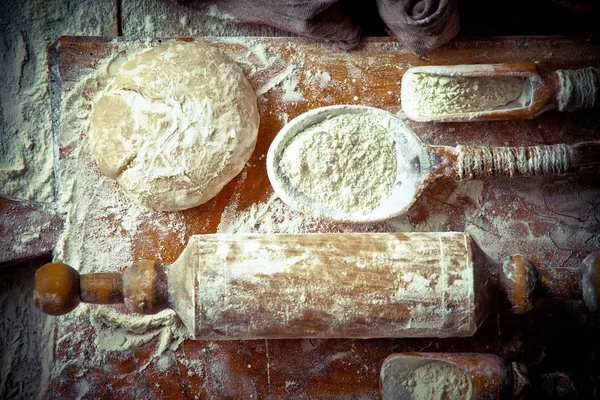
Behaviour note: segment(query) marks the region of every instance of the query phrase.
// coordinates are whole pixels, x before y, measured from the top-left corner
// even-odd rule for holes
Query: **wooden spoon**
[[[403,74],[401,90],[401,102],[403,110],[408,118],[418,121],[436,121],[440,122],[496,120],[531,119],[548,110],[570,111],[579,109],[600,107],[600,68],[588,68],[573,70],[541,71],[535,65],[530,63],[492,64],[412,67]]]
[[[275,193],[286,203],[307,213],[317,215],[327,219],[343,222],[361,223],[385,220],[405,213],[412,205],[425,187],[433,181],[445,176],[460,180],[479,180],[500,177],[513,177],[552,174],[560,175],[572,172],[596,172],[600,170],[600,141],[579,143],[574,145],[562,144],[525,147],[445,146],[425,145],[401,119],[382,109],[356,105],[338,105],[314,109],[295,118],[283,127],[273,141],[267,153],[267,172]],[[292,184],[280,167],[280,162],[286,149],[305,129],[326,119],[341,114],[367,114],[376,118],[388,131],[394,142],[396,157],[396,178],[388,196],[373,209],[365,212],[346,212],[308,197]]]

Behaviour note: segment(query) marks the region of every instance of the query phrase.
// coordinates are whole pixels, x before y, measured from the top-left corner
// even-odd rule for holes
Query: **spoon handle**
[[[521,177],[539,175],[561,175],[572,172],[579,173],[600,173],[600,141],[578,143],[574,145],[563,144],[531,146],[527,147],[497,147],[475,146],[458,146],[450,151],[441,152],[437,149],[433,151],[444,154],[452,165],[451,176],[456,179],[463,180],[484,180],[499,177]]]

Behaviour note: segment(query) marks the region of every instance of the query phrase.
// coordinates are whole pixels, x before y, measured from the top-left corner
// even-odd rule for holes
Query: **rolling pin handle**
[[[581,278],[583,301],[591,312],[596,312],[600,310],[600,254],[590,254],[583,262],[581,266]]]
[[[135,263],[124,271],[123,276],[123,295],[126,306],[132,311],[142,314],[154,314],[168,307],[169,305],[167,279],[166,272],[163,266],[152,260],[143,260]]]
[[[34,285],[34,305],[45,313],[51,315],[63,315],[73,310],[81,302],[100,304],[122,303],[123,299],[121,274],[112,273],[102,273],[81,275],[74,269],[68,265],[60,262],[52,262],[44,265],[36,271]]]
[[[79,294],[80,286],[80,275],[75,269],[63,263],[57,262],[45,264],[36,271],[34,283],[34,305],[42,311],[47,314],[55,316],[65,314],[73,310],[81,301]]]
[[[568,268],[543,269],[541,273],[536,266],[525,256],[518,254],[507,257],[502,261],[501,281],[504,289],[505,297],[511,311],[516,314],[522,314],[527,312],[532,308],[540,293],[544,292],[546,296],[554,298],[571,299],[583,299],[586,306],[591,312],[600,311],[600,253],[590,255],[582,262],[580,270]],[[558,274],[563,279],[557,279]],[[580,280],[575,278],[580,276]]]
[[[538,296],[540,285],[539,272],[535,265],[526,257],[520,254],[514,254],[502,260],[501,281],[504,289],[505,297],[511,311],[516,314],[523,314],[532,309]]]
[[[104,304],[125,303],[128,308],[136,313],[147,314],[157,313],[168,306],[168,294],[166,273],[163,267],[154,261],[148,260],[142,260],[125,269],[124,274],[114,273],[97,273],[80,275],[76,270],[66,264],[58,262],[46,264],[36,271],[34,286],[34,304],[45,313],[51,315],[61,315],[70,312],[81,302],[97,304]]]

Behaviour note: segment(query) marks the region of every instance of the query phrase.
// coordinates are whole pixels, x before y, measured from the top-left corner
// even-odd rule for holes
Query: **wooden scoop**
[[[284,234],[272,235],[250,234],[193,235],[180,257],[169,267],[145,260],[125,269],[124,273],[100,273],[80,275],[77,271],[63,263],[48,263],[36,272],[33,303],[47,314],[58,315],[70,312],[81,302],[100,304],[125,303],[130,310],[143,314],[153,314],[167,307],[174,310],[196,339],[325,338],[347,337],[358,338],[394,337],[457,337],[473,335],[489,312],[490,275],[492,263],[467,234],[455,232],[435,233],[414,233]],[[570,285],[572,292],[567,297],[580,297],[583,288],[587,306],[597,310],[600,284],[600,255],[589,256],[582,268],[581,285]],[[518,306],[530,301],[529,295],[519,296],[532,280],[505,267],[504,291]],[[545,287],[557,287],[546,282]]]
[[[590,398],[596,393],[597,384],[594,377],[558,371],[539,374],[530,374],[530,369],[525,363],[509,362],[494,354],[478,353],[446,353],[402,352],[389,355],[383,362],[380,372],[380,385],[382,400],[452,399],[469,400],[507,400],[512,399],[567,398],[571,399]]]
[[[401,90],[401,102],[403,110],[408,118],[418,121],[436,121],[440,122],[527,119],[534,118],[540,114],[549,110],[569,111],[588,108],[600,107],[600,68],[589,67],[584,69],[548,71],[538,70],[535,64],[527,63],[516,64],[492,64],[412,67],[403,74]]]
[[[514,363],[510,364],[494,354],[470,353],[430,353],[409,352],[393,354],[386,358],[382,366],[380,376],[380,384],[383,400],[408,400],[428,398],[433,399],[486,399],[495,400],[519,398],[520,394],[530,385],[528,379],[522,372],[524,366]]]
[[[443,146],[425,145],[403,121],[387,111],[367,106],[337,105],[314,109],[295,118],[283,127],[273,141],[267,153],[267,172],[275,192],[287,205],[334,221],[360,223],[381,221],[405,213],[412,205],[426,186],[433,181],[445,176],[459,180],[490,179],[497,177],[515,177],[545,174],[563,174],[573,172],[600,172],[600,142],[586,142],[573,145],[562,144],[525,147]],[[389,194],[372,210],[364,212],[346,212],[308,197],[292,184],[280,167],[280,163],[286,148],[307,128],[324,120],[340,114],[367,114],[377,118],[393,138],[396,156],[396,177]]]

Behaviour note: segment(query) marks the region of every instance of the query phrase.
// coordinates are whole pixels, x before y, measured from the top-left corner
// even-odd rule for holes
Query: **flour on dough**
[[[103,173],[117,181],[124,191],[144,205],[155,210],[170,211],[186,209],[204,203],[212,198],[243,169],[255,147],[259,122],[256,96],[240,67],[217,49],[205,44],[193,42],[174,42],[157,46],[136,56],[124,64],[92,109],[89,139],[92,153]]]

